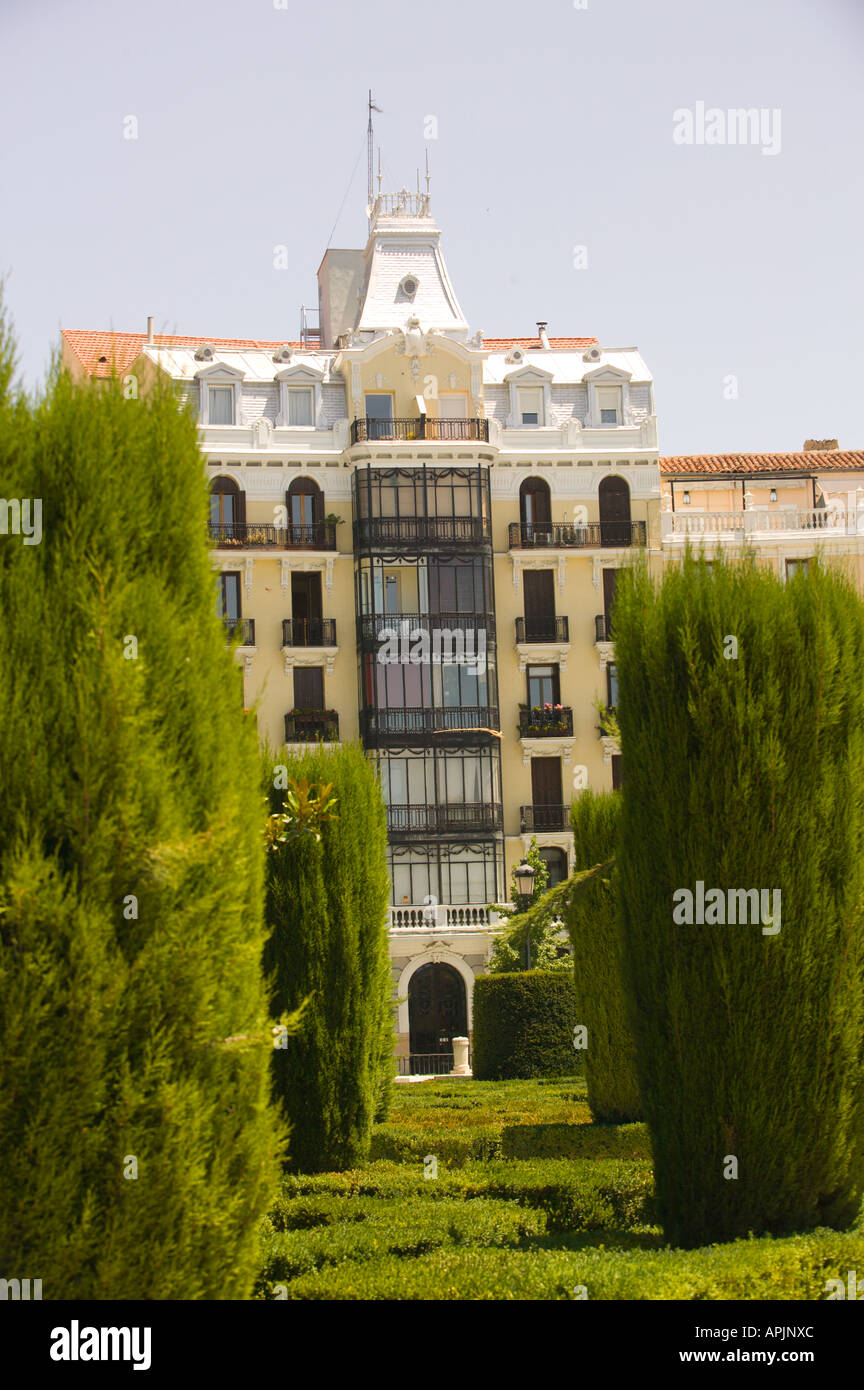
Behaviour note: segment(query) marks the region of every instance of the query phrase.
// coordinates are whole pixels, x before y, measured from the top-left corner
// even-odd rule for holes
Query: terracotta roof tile
[[[851,451],[841,450],[813,450],[790,453],[723,454],[660,457],[659,464],[661,474],[669,476],[690,476],[727,474],[814,473],[830,471],[864,471],[864,450]]]
[[[488,338],[484,337],[482,341],[483,348],[491,350],[506,350],[514,346],[520,346],[527,349],[542,350],[543,346],[538,337],[512,338]],[[552,349],[565,350],[586,349],[598,343],[598,339],[594,337],[549,337],[548,341]]]
[[[90,376],[109,377],[114,362],[118,373],[122,373],[136,358],[147,341],[147,334],[94,330],[63,330],[63,339]],[[301,350],[304,345],[296,341],[284,340],[273,341],[214,338],[198,336],[154,334],[153,345],[161,347],[194,348],[206,343],[225,350],[271,350],[287,345]]]

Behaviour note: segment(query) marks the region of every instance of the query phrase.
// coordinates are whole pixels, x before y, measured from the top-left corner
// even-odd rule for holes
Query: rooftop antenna
[[[431,177],[429,163],[429,152],[427,147],[426,152],[426,172],[425,176],[426,182],[426,195],[428,200],[430,195],[431,181]]]
[[[367,185],[369,216],[369,228],[371,232],[371,215],[373,200],[373,111],[380,113],[381,109],[374,105],[371,88],[368,92],[367,154]],[[380,175],[379,177],[379,192],[380,190]]]

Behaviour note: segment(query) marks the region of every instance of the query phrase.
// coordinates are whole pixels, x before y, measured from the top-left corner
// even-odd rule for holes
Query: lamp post
[[[514,874],[520,910],[524,912],[529,907],[533,894],[535,870],[524,857],[522,862],[516,868]],[[526,930],[526,970],[530,970],[531,966],[530,939],[530,930]]]

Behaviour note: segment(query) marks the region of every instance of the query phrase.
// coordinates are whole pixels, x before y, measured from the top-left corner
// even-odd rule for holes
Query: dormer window
[[[287,404],[287,421],[289,426],[300,426],[311,427],[314,422],[313,387],[291,387],[286,390]]]
[[[208,386],[208,424],[213,425],[231,425],[235,424],[234,415],[234,387],[229,385]]]
[[[543,389],[536,387],[521,387],[517,389],[518,417],[519,424],[524,427],[536,427],[543,424]]]
[[[621,389],[617,387],[597,387],[597,399],[601,426],[618,426],[621,422]]]
[[[404,297],[413,301],[419,287],[419,282],[416,276],[412,274],[407,274],[400,282],[399,289]]]

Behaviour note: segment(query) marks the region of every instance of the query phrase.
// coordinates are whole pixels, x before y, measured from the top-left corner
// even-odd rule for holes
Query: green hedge
[[[353,1259],[300,1276],[287,1284],[287,1298],[302,1300],[574,1300],[583,1287],[589,1300],[784,1301],[825,1301],[828,1278],[845,1278],[848,1269],[861,1268],[864,1261],[864,1235],[858,1232],[843,1234],[823,1230],[792,1238],[747,1240],[688,1251],[616,1249],[489,1249],[478,1243],[449,1244],[412,1260],[390,1254],[360,1265]]]
[[[503,1128],[501,1139],[501,1152],[504,1157],[520,1159],[569,1157],[574,1158],[611,1158],[629,1160],[651,1160],[650,1135],[646,1125],[639,1123],[625,1125],[569,1124],[514,1125]]]
[[[580,1069],[580,1061],[573,1047],[573,1030],[577,1021],[572,979],[569,974],[535,970],[479,977],[474,987],[473,1072],[478,1079],[489,1080],[571,1075]]]

